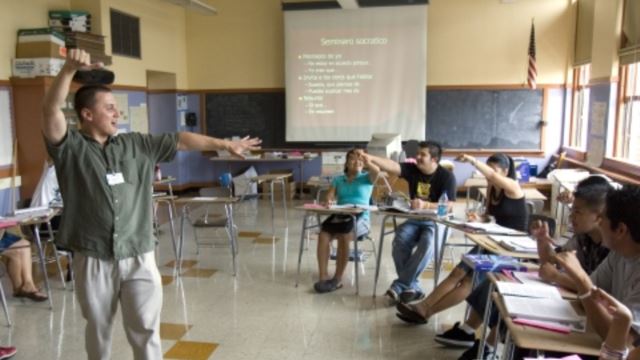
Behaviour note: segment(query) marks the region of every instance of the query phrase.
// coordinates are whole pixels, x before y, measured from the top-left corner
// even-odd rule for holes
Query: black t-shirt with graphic
[[[430,202],[437,202],[443,192],[446,192],[450,202],[456,200],[456,180],[454,174],[441,166],[438,166],[435,172],[429,175],[422,173],[415,163],[400,163],[401,171],[400,176],[408,182],[410,195],[412,199],[418,198]]]

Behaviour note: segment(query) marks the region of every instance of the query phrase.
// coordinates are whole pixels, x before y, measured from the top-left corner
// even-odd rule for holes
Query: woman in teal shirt
[[[350,217],[342,217],[338,215],[333,215],[323,222],[318,239],[317,255],[319,271],[319,281],[314,284],[314,289],[319,293],[324,293],[334,291],[342,287],[342,279],[348,260],[350,243],[353,239],[353,225]],[[344,174],[334,178],[327,194],[327,206],[335,204],[337,199],[337,205],[353,204],[358,205],[369,205],[374,183],[379,173],[379,168],[371,162],[366,163],[364,159],[358,156],[355,150],[347,152],[344,170]],[[365,211],[357,217],[356,225],[356,233],[358,237],[368,234],[370,226],[369,212]],[[330,241],[335,238],[338,242],[335,275],[330,279],[328,272],[328,262],[330,254]],[[366,165],[368,172],[363,171]]]

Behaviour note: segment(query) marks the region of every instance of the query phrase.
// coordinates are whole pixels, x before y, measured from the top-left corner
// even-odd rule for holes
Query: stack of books
[[[51,28],[61,32],[68,32],[72,31],[79,32],[91,32],[91,14],[85,11],[52,10],[54,11],[49,11],[49,25]]]
[[[16,77],[23,77],[27,78],[39,76],[55,76],[63,66],[66,55],[65,40],[64,34],[48,28],[33,28],[29,29],[19,29],[17,35],[16,58],[12,60],[12,74]]]
[[[520,271],[527,271],[527,267],[516,259],[508,256],[480,254],[463,254],[462,261],[476,271],[487,272],[497,272],[505,270]]]
[[[66,48],[71,49],[76,48],[84,50],[90,54],[92,63],[101,62],[105,65],[111,65],[112,61],[111,56],[105,55],[105,43],[104,36],[83,32],[70,31],[65,33],[66,37]]]
[[[491,239],[506,249],[510,251],[518,252],[535,253],[537,252],[537,242],[532,238],[528,236],[510,236],[490,235]]]

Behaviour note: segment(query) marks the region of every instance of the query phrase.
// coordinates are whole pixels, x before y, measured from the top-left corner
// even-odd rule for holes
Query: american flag
[[[536,57],[535,34],[535,29],[532,21],[529,43],[528,54],[528,65],[527,84],[530,89],[536,89],[537,68],[536,63]]]

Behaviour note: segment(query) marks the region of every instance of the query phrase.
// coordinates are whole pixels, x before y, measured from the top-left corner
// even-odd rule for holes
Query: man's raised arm
[[[43,102],[43,117],[42,130],[45,137],[51,144],[59,144],[65,136],[67,129],[67,122],[61,109],[68,95],[70,87],[73,77],[77,70],[83,67],[100,67],[103,65],[91,65],[89,54],[82,50],[76,49],[69,49],[66,61],[64,65],[54,80],[51,86],[46,93]]]

